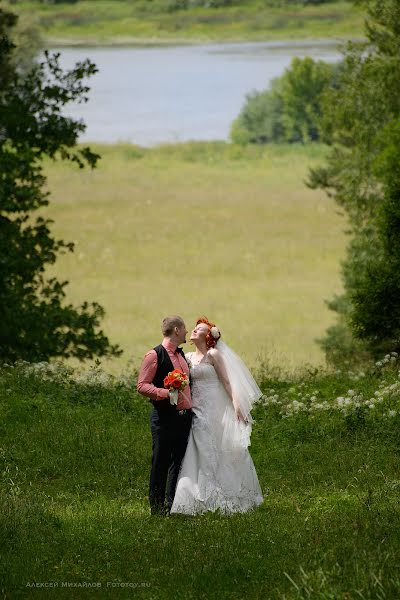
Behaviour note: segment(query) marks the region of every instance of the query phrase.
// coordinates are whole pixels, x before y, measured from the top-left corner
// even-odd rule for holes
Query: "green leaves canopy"
[[[344,293],[340,299],[336,298],[328,304],[338,315],[338,323],[328,330],[326,338],[322,342],[330,359],[340,356],[352,361],[355,348],[362,348],[374,356],[400,348],[400,181],[398,164],[400,153],[399,121],[400,117],[400,6],[396,0],[366,1],[369,18],[366,26],[367,42],[360,44],[352,43],[348,44],[342,73],[338,87],[326,93],[323,104],[324,121],[322,127],[334,146],[327,165],[310,173],[310,186],[324,188],[344,210],[349,222],[351,238],[342,270]]]
[[[73,244],[52,238],[50,231],[51,220],[39,216],[34,218],[32,213],[49,203],[49,193],[43,190],[46,181],[42,163],[44,157],[73,161],[82,168],[85,164],[94,167],[99,157],[88,148],[77,148],[78,134],[86,129],[84,123],[62,116],[62,108],[71,101],[86,102],[88,88],[82,81],[98,69],[88,60],[76,65],[74,69],[64,72],[59,65],[59,55],[46,53],[43,61],[32,66],[28,73],[20,74],[13,60],[14,47],[10,40],[10,30],[16,25],[16,17],[8,12],[0,10],[0,216],[0,359],[46,360],[53,356],[88,358],[99,355],[117,355],[122,352],[117,346],[112,346],[102,331],[97,330],[105,310],[98,304],[84,302],[78,309],[64,302],[66,281],[60,282],[55,278],[45,279],[45,266],[55,262],[59,252],[73,251]]]

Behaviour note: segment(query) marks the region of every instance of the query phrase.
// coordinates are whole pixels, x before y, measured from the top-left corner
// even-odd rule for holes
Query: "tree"
[[[326,165],[310,172],[310,186],[324,188],[344,211],[349,223],[350,240],[342,267],[344,293],[327,304],[337,314],[337,323],[328,330],[322,344],[326,351],[328,360],[335,362],[344,357],[351,362],[357,355],[375,357],[383,352],[400,351],[400,179],[398,171],[398,158],[400,154],[399,118],[400,114],[400,6],[396,0],[366,0],[368,19],[366,27],[367,42],[360,44],[350,43],[347,47],[343,69],[338,88],[328,91],[324,98],[324,129],[332,143],[332,151]]]
[[[84,123],[62,116],[62,107],[72,101],[86,101],[88,88],[82,81],[97,71],[95,65],[87,60],[76,65],[74,69],[64,72],[59,66],[59,55],[46,52],[44,60],[33,66],[25,73],[21,72],[14,60],[15,46],[11,41],[12,31],[18,20],[11,12],[0,9],[0,278],[0,359],[46,360],[54,356],[84,359],[96,356],[121,354],[119,347],[111,344],[102,331],[97,330],[105,310],[98,304],[85,302],[78,308],[64,303],[66,282],[44,276],[46,265],[54,263],[59,252],[73,251],[73,244],[52,238],[49,227],[52,221],[41,216],[34,217],[32,213],[49,203],[49,193],[43,190],[46,183],[42,163],[44,157],[71,161],[83,168],[86,164],[94,168],[99,157],[88,148],[77,148],[78,134],[86,129]]]
[[[334,86],[341,68],[340,64],[332,65],[323,61],[315,61],[308,56],[303,59],[294,58],[282,76],[273,80],[267,90],[248,94],[244,105],[237,119],[232,123],[231,132],[231,138],[233,142],[240,143],[298,142],[305,143],[318,140],[320,136],[320,121],[322,113],[321,99],[323,93],[328,86]]]
[[[232,123],[230,135],[233,142],[243,144],[252,143],[263,144],[271,142],[278,142],[284,140],[284,129],[282,121],[283,107],[283,103],[280,91],[280,79],[273,80],[269,89],[262,92],[252,92],[246,96],[246,101],[238,117]]]
[[[321,116],[321,97],[322,93],[332,81],[335,67],[321,60],[315,61],[309,57],[302,59],[295,57],[291,63],[290,69],[286,69],[281,81],[281,94],[283,106],[283,124],[287,141],[314,141],[319,139],[319,123]]]

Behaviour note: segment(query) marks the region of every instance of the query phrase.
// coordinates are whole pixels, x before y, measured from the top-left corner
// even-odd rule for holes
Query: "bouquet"
[[[180,369],[175,369],[169,373],[164,379],[164,387],[170,390],[170,403],[173,405],[177,405],[178,397],[178,392],[184,390],[189,383],[189,379],[187,375]]]

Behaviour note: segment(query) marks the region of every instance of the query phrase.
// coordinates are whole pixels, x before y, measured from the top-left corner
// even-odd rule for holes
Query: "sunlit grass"
[[[307,7],[301,3],[284,7],[272,7],[256,1],[237,6],[214,8],[201,7],[171,12],[166,11],[164,3],[128,2],[121,0],[82,0],[75,4],[58,4],[23,1],[12,5],[14,10],[36,16],[46,39],[51,43],[86,43],[103,44],[192,41],[197,42],[212,40],[230,41],[321,38],[349,38],[362,35],[363,21],[363,11],[349,2],[335,2]]]
[[[323,193],[309,190],[304,183],[309,167],[323,161],[325,150],[322,146],[279,146],[242,148],[221,142],[168,145],[146,150],[127,145],[94,147],[103,155],[98,168],[92,172],[65,165],[47,164],[52,203],[46,214],[55,219],[54,235],[77,242],[75,253],[59,257],[54,270],[60,278],[70,280],[67,297],[75,303],[85,300],[96,300],[105,307],[107,314],[104,324],[105,332],[125,349],[125,355],[108,368],[119,370],[130,358],[137,364],[146,350],[160,341],[160,321],[167,314],[181,313],[190,328],[199,315],[205,314],[219,325],[226,340],[254,366],[263,354],[278,363],[284,360],[287,364],[320,363],[324,356],[314,341],[334,319],[323,302],[340,290],[339,263],[345,249],[344,222],[334,205]]]

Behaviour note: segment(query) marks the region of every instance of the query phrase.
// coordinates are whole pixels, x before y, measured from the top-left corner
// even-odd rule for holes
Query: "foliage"
[[[231,140],[237,143],[298,142],[304,143],[318,140],[320,136],[321,102],[322,94],[327,87],[333,85],[337,78],[337,74],[340,67],[336,65],[331,65],[322,61],[315,61],[309,57],[302,59],[296,57],[281,77],[274,80],[268,90],[261,92],[253,92],[247,96],[246,102],[237,119],[233,122],[231,130]]]
[[[400,283],[399,220],[400,216],[398,162],[400,148],[399,127],[400,101],[400,7],[396,1],[386,0],[382,2],[368,1],[367,42],[360,44],[352,43],[348,45],[339,87],[326,93],[324,101],[324,129],[333,144],[327,166],[311,171],[309,185],[326,189],[344,211],[348,220],[351,238],[342,270],[345,293],[328,305],[338,314],[338,325],[330,329],[322,342],[329,359],[334,361],[341,356],[342,340],[347,339],[347,357],[357,347],[362,346],[364,352],[375,356],[382,352],[397,351],[400,347]]]
[[[14,65],[20,73],[26,72],[30,69],[40,50],[43,48],[44,44],[37,19],[33,15],[23,14],[18,19],[15,25],[10,31],[11,40],[15,47],[10,58]]]
[[[246,96],[246,102],[237,119],[232,123],[230,135],[233,142],[241,144],[252,143],[262,144],[270,142],[278,142],[284,140],[283,112],[283,100],[280,91],[280,81],[276,79],[271,84],[270,89],[262,92],[252,92]]]
[[[316,61],[308,57],[301,59],[295,57],[292,61],[290,68],[286,70],[281,79],[281,93],[283,109],[282,117],[286,140],[306,142],[318,140],[320,136],[319,131],[319,123],[322,111],[321,106],[321,95],[336,77],[337,67],[320,60]]]
[[[368,245],[366,249],[371,256],[367,265],[360,269],[356,283],[351,294],[353,309],[351,316],[351,324],[357,337],[369,340],[376,350],[384,347],[398,349],[400,345],[400,175],[398,165],[400,153],[400,119],[393,118],[377,137],[378,151],[373,168],[373,173],[382,187],[382,198],[376,209],[376,226],[377,248],[372,253]],[[400,76],[400,67],[397,71]]]
[[[311,5],[274,0],[264,0],[233,1],[229,3],[215,2],[180,0],[80,0],[74,3],[55,3],[36,0],[17,1],[14,6],[19,15],[35,16],[42,33],[49,45],[83,43],[101,45],[113,45],[132,43],[148,44],[185,41],[205,42],[210,40],[223,41],[260,41],[280,39],[285,40],[294,39],[350,38],[361,33],[363,17],[362,11],[345,0]]]
[[[35,220],[31,213],[49,204],[49,192],[43,190],[47,180],[43,173],[43,157],[73,161],[81,167],[86,163],[93,167],[99,157],[88,148],[75,148],[78,136],[85,128],[84,123],[62,116],[62,107],[72,101],[85,101],[88,89],[81,80],[97,71],[95,65],[88,60],[78,64],[71,71],[63,72],[59,65],[59,55],[46,53],[44,60],[26,71],[19,69],[13,58],[13,45],[9,37],[9,31],[16,23],[15,17],[1,9],[0,22],[3,51],[0,69],[0,207],[0,309],[2,316],[0,327],[0,358],[46,359],[51,356],[75,356],[81,359],[97,355],[121,353],[117,346],[112,346],[102,331],[96,331],[105,310],[99,305],[84,303],[78,308],[63,303],[65,296],[64,288],[68,282],[45,277],[45,266],[56,262],[57,252],[72,251],[74,245],[51,237],[49,226],[52,221],[39,216]]]

